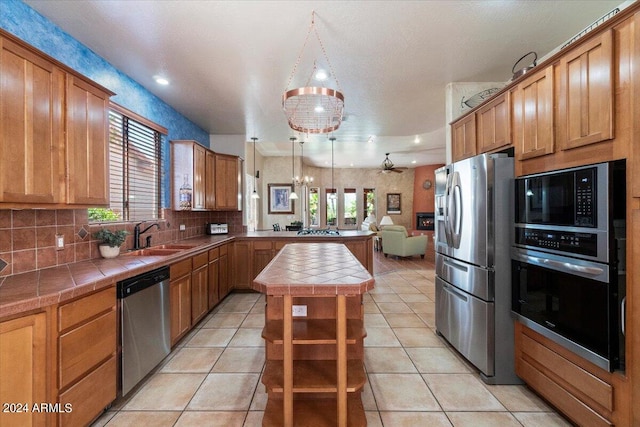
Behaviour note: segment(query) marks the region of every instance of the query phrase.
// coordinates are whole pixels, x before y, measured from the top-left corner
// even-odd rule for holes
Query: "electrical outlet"
[[[55,244],[56,250],[63,250],[64,248],[64,235],[60,234],[56,234],[55,237]]]
[[[295,317],[306,317],[307,315],[307,306],[305,305],[293,305],[292,308],[292,316]]]
[[[185,231],[186,229],[186,225],[184,224],[180,224],[179,227],[179,231]]]

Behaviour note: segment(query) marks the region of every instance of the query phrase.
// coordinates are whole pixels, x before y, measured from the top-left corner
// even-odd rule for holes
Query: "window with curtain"
[[[108,209],[89,209],[89,219],[95,221],[137,221],[159,219],[161,206],[162,158],[161,152],[163,134],[167,133],[165,129],[113,103],[109,115],[110,195],[110,204]]]

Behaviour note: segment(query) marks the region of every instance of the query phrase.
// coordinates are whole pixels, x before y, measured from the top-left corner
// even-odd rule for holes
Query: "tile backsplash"
[[[65,210],[47,210],[43,209],[31,210],[0,210],[0,277],[91,259],[99,258],[98,241],[93,238],[93,233],[102,228],[115,230],[124,229],[130,233],[120,251],[125,251],[133,247],[133,230],[135,222],[108,224],[89,224],[87,209]],[[199,212],[175,211],[163,209],[163,219],[157,221],[160,227],[151,229],[142,236],[142,245],[146,244],[146,237],[151,236],[154,245],[205,235],[204,224],[210,222],[228,223],[230,235],[245,232],[242,222],[242,212]],[[58,251],[55,245],[56,235],[62,235],[64,239],[64,248]],[[185,231],[179,231],[179,225],[185,225]],[[152,224],[153,220],[145,223]]]

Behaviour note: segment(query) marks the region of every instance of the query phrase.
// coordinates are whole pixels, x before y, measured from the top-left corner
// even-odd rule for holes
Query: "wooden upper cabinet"
[[[216,210],[238,210],[238,158],[235,156],[215,153],[215,200]]]
[[[512,135],[515,148],[516,159],[522,160],[554,153],[554,112],[553,108],[554,98],[554,90],[553,79],[554,73],[553,64],[546,68],[533,74],[522,81],[510,91],[512,128]]]
[[[171,142],[171,150],[172,188],[171,192],[172,196],[172,208],[175,210],[180,210],[180,189],[186,179],[192,188],[191,205],[191,210],[205,210],[206,206],[205,197],[207,185],[207,173],[206,169],[207,163],[206,159],[208,150],[204,147],[195,141],[189,140],[176,140]]]
[[[7,33],[0,30],[0,207],[11,207],[84,205],[89,206],[107,205],[108,201],[108,105],[111,92],[83,77],[39,51]]]
[[[109,95],[76,77],[69,75],[67,79],[67,151],[68,203],[88,205],[108,205],[109,197],[109,169],[108,134],[108,113]]]
[[[0,35],[0,203],[42,203],[53,204],[63,202],[64,180],[64,123],[63,118],[65,74],[59,67]]]
[[[470,114],[465,117],[452,124],[452,160],[456,161],[471,157],[477,154],[476,145],[476,123],[474,114]]]
[[[493,151],[499,148],[511,145],[510,108],[508,100],[508,93],[502,93],[477,110],[475,114],[476,118],[477,149],[478,153],[483,153]]]
[[[205,208],[208,210],[215,210],[215,154],[211,151],[207,150],[205,158]]]
[[[590,40],[582,45],[562,56],[558,69],[560,78],[558,100],[558,119],[560,146],[564,150],[612,139],[614,135],[613,128],[613,30],[608,30]]]
[[[194,166],[193,179],[193,209],[200,210],[205,209],[205,205],[206,165],[206,149],[197,143],[193,145]]]

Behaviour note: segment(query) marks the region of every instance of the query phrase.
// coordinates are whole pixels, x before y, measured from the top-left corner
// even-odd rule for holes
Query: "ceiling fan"
[[[409,168],[403,167],[394,167],[394,163],[388,157],[390,153],[385,153],[386,156],[381,166],[383,168],[378,172],[386,174],[392,172],[400,173]]]

